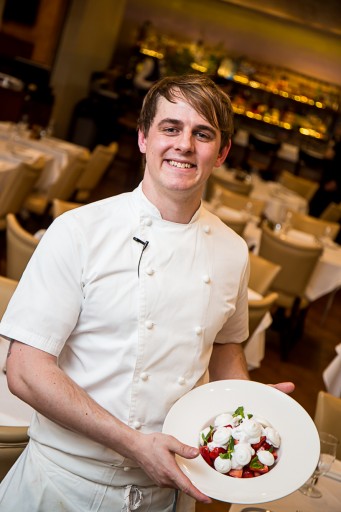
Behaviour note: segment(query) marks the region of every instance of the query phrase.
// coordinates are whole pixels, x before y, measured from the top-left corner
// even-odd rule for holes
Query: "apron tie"
[[[130,512],[138,509],[140,506],[143,500],[143,495],[140,489],[134,485],[129,485],[125,487],[124,497],[126,509],[126,512]]]

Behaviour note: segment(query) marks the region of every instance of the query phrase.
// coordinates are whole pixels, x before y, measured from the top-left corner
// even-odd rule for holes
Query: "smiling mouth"
[[[167,160],[168,164],[173,167],[181,169],[190,169],[196,167],[195,165],[187,162],[182,162],[171,160]]]

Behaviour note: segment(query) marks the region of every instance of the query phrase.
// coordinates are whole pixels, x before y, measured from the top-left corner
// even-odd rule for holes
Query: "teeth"
[[[175,167],[184,169],[188,169],[192,167],[192,165],[188,163],[183,163],[171,160],[169,162],[170,165]]]

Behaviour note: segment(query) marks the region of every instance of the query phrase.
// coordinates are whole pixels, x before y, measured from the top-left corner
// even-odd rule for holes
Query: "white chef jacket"
[[[22,277],[0,325],[1,334],[58,356],[58,365],[98,403],[126,424],[145,433],[161,430],[166,414],[177,399],[199,384],[207,369],[213,343],[242,342],[248,335],[247,308],[248,250],[244,241],[216,217],[201,206],[187,225],[163,220],[158,210],[144,195],[141,185],[132,192],[105,199],[65,213],[54,221],[41,240]],[[86,461],[97,464],[97,482],[110,483],[107,466],[130,467],[135,464],[112,450],[54,423],[39,413],[34,413],[29,432],[31,438],[39,443],[42,450],[46,447],[59,454],[63,467],[68,467],[69,454],[83,459],[78,471],[88,478]],[[132,237],[148,243],[146,247]]]

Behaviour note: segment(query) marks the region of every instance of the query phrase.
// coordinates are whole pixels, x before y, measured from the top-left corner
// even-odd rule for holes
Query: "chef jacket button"
[[[202,328],[199,326],[198,325],[195,329],[195,331],[197,335],[201,335],[202,333]]]
[[[122,469],[126,472],[130,471],[131,468],[126,466],[127,467],[125,467]]]
[[[211,229],[209,225],[205,225],[203,228],[204,232],[208,234],[210,233]]]
[[[141,378],[143,381],[147,381],[149,377],[148,373],[144,372],[141,373]]]
[[[151,226],[152,224],[152,219],[150,217],[146,217],[144,221],[144,224],[147,226]]]
[[[208,284],[209,282],[210,284],[210,277],[208,275],[204,275],[203,277],[203,281]]]
[[[149,266],[146,270],[147,275],[151,276],[152,275],[154,274],[154,269],[150,267]]]
[[[133,428],[136,429],[140,429],[141,425],[142,424],[138,421],[135,421],[133,424]]]
[[[178,382],[180,385],[184,385],[186,381],[184,377],[180,377],[178,378]]]
[[[146,328],[148,329],[152,329],[153,327],[153,322],[151,320],[147,320],[145,323]]]

